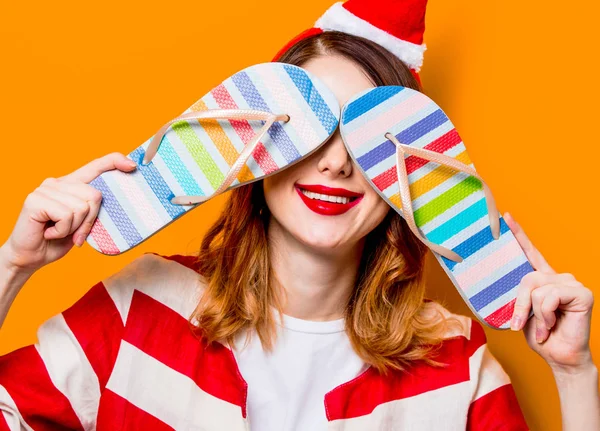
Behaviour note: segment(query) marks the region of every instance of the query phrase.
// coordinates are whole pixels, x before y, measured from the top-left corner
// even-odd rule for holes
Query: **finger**
[[[74,233],[74,242],[79,248],[83,243],[87,237],[90,233],[98,214],[100,207],[101,199],[90,202],[90,210],[83,221],[78,229]]]
[[[549,332],[556,322],[556,311],[560,303],[560,296],[559,291],[560,285],[556,284],[547,284],[535,289],[532,293],[532,305],[534,314],[540,326],[536,332],[536,340],[541,343],[540,339],[545,340],[544,336]],[[541,331],[541,329],[545,329],[547,331]]]
[[[42,184],[43,186],[52,188],[64,193],[67,193],[76,196],[85,201],[95,200],[97,197],[101,197],[101,192],[94,187],[88,184],[70,179],[50,179],[46,179]]]
[[[135,162],[121,153],[115,152],[99,158],[92,161],[71,173],[60,178],[69,181],[79,181],[87,184],[104,172],[109,170],[118,169],[125,172],[132,171],[137,166]]]
[[[557,321],[557,317],[556,313],[559,308],[560,302],[560,298],[559,285],[549,285],[552,286],[542,300],[540,306],[540,310],[546,324],[546,327],[550,330],[555,326]]]
[[[512,319],[511,320],[511,329],[515,331],[521,330],[529,318],[529,313],[532,306],[531,299],[532,292],[535,289],[547,284],[558,284],[573,283],[572,275],[568,273],[556,274],[549,274],[538,271],[534,271],[524,275],[518,286]]]
[[[516,331],[521,330],[527,322],[529,315],[529,311],[531,308],[531,298],[530,294],[531,290],[527,288],[521,282],[517,288],[517,293],[510,325],[512,331]]]
[[[534,316],[535,322],[535,338],[537,343],[540,344],[544,342],[548,337],[550,333],[551,332],[547,329],[544,321],[536,316],[535,318]]]
[[[592,291],[579,282],[564,283],[557,286],[557,294],[559,298],[559,302],[558,309],[563,312],[576,313],[586,313],[591,311],[594,300]]]
[[[46,228],[43,235],[46,240],[62,238],[66,237],[69,233],[73,218],[73,213],[67,206],[55,200],[36,190],[32,195],[31,218],[40,223],[45,223],[50,221],[55,223],[53,226]]]
[[[67,181],[62,180],[51,184],[50,186],[62,191],[76,196],[87,203],[89,210],[82,221],[78,225],[73,234],[73,243],[80,247],[86,239],[91,230],[99,211],[102,199],[102,193],[92,186],[84,183]]]
[[[90,206],[90,210],[83,221],[79,228],[75,231],[74,236],[74,242],[79,248],[83,243],[87,237],[90,233],[98,214],[100,207],[102,199],[101,193],[99,193],[99,198],[97,194],[88,202]]]
[[[554,273],[556,272],[548,263],[536,247],[532,243],[519,224],[514,219],[510,213],[506,212],[503,217],[509,227],[525,253],[529,261],[536,270],[548,273]]]
[[[536,342],[541,343],[547,340],[553,327],[555,326],[557,319],[557,311],[569,312],[575,309],[586,312],[591,310],[591,303],[589,307],[584,303],[588,302],[590,291],[582,285],[548,284],[536,289],[532,293],[532,301],[535,317],[536,315]],[[583,304],[583,307],[579,307]]]
[[[90,210],[89,204],[84,200],[80,199],[79,197],[64,191],[49,187],[41,186],[39,192],[50,198],[61,203],[69,208],[73,214],[73,220],[70,228],[68,234],[73,233],[81,224]]]
[[[544,295],[548,293],[548,285],[544,285],[535,289],[531,293],[531,298],[532,306],[534,314],[535,322],[535,337],[537,344],[541,343],[546,340],[549,335],[550,331],[544,318],[541,308],[541,304],[544,298]]]

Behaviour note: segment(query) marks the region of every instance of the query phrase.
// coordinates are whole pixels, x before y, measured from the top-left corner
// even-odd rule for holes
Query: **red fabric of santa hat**
[[[335,3],[315,22],[314,26],[300,33],[286,44],[275,56],[272,61],[276,60],[293,45],[304,38],[327,31],[338,31],[366,38],[386,48],[406,64],[420,83],[419,72],[423,62],[423,54],[426,49],[423,39],[425,27],[425,16],[427,0],[350,0]]]

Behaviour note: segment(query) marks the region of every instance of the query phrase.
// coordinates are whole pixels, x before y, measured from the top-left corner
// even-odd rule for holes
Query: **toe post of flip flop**
[[[327,86],[315,76],[300,67],[284,63],[271,62],[252,65],[225,79],[177,117],[167,122],[150,138],[129,153],[128,157],[137,163],[137,170],[127,173],[115,170],[105,172],[89,183],[103,193],[103,198],[99,212],[87,241],[95,250],[108,255],[117,255],[133,248],[200,204],[226,191],[260,180],[292,165],[315,151],[329,139],[338,127],[340,115],[340,107],[336,97]]]
[[[117,255],[133,248],[200,204],[221,193],[269,176],[298,162],[329,140],[339,125],[343,142],[356,165],[377,193],[404,218],[414,234],[427,245],[477,319],[493,329],[509,329],[519,280],[534,269],[497,209],[490,189],[474,168],[462,140],[449,118],[437,104],[423,93],[402,86],[384,86],[368,89],[352,97],[341,110],[334,94],[317,78],[302,68],[284,63],[271,62],[250,66],[234,74],[212,89],[179,116],[167,122],[150,138],[128,154],[138,165],[130,174],[115,170],[105,172],[89,183],[103,193],[102,204],[87,242],[102,254]]]
[[[499,213],[489,187],[477,173],[462,140],[449,118],[435,102],[423,93],[401,86],[379,86],[356,94],[344,105],[340,122],[340,131],[347,150],[358,168],[377,193],[404,218],[413,233],[428,246],[463,299],[479,321],[494,329],[509,329],[519,282],[524,275],[534,270],[513,234]]]

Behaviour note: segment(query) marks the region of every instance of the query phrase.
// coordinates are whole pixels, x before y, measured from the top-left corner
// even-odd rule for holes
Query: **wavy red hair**
[[[391,210],[386,217],[366,238],[356,285],[345,310],[346,331],[356,352],[365,361],[384,374],[389,370],[404,370],[415,361],[423,361],[434,366],[444,365],[434,359],[434,354],[444,338],[450,324],[461,324],[459,320],[442,312],[439,303],[425,298],[424,264],[427,247],[415,237],[402,217]],[[233,339],[241,331],[255,329],[265,349],[272,349],[276,336],[275,317],[271,311],[272,306],[282,314],[281,293],[274,287],[268,255],[267,231],[270,214],[266,204],[261,180],[232,190],[222,213],[203,239],[198,257],[199,273],[204,277],[205,291],[189,321],[193,331],[210,342],[220,341],[233,345]],[[322,55],[341,55],[354,61],[366,72],[376,86],[387,85],[400,85],[421,91],[420,85],[404,63],[384,48],[366,39],[339,32],[329,31],[303,39],[291,47],[280,57],[278,61],[300,66],[311,58]]]

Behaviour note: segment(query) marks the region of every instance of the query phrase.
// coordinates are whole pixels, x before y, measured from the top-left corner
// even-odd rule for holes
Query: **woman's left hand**
[[[593,365],[589,343],[590,337],[591,317],[594,300],[593,293],[580,282],[570,273],[557,274],[546,261],[540,252],[535,248],[518,223],[516,223],[510,214],[506,213],[503,217],[535,270],[522,277],[517,293],[511,329],[516,330],[524,329],[525,336],[529,346],[543,358],[554,371],[562,371],[573,372]],[[533,307],[534,316],[527,322],[531,307]]]

